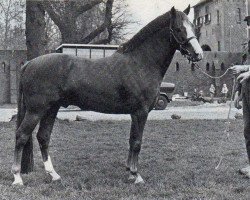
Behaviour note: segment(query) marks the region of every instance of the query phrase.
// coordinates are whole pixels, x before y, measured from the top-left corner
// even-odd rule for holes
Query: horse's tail
[[[21,166],[21,173],[28,173],[32,171],[33,171],[34,164],[33,155],[33,143],[32,134],[31,134],[28,140],[23,149],[22,155]],[[17,129],[19,128],[24,118],[26,111],[26,107],[23,95],[22,76],[24,71],[28,64],[27,62],[22,68],[21,71],[19,85],[19,92],[17,104],[18,104],[17,121]]]

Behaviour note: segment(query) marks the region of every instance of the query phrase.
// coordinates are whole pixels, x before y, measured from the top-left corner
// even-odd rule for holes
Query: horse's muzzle
[[[197,53],[199,54],[196,53],[194,58],[196,62],[199,61],[203,59],[203,53]]]
[[[203,53],[195,53],[194,55],[188,54],[187,56],[188,60],[192,61],[193,62],[197,62],[203,59]]]

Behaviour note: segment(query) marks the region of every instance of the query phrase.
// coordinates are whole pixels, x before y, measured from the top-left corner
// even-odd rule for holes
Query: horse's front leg
[[[131,115],[132,121],[130,133],[130,138],[129,142],[130,146],[128,158],[127,163],[127,167],[130,172],[129,180],[135,179],[135,183],[142,183],[144,182],[141,176],[138,172],[137,165],[138,167],[138,156],[140,152],[142,141],[143,132],[146,121],[148,116],[148,112],[144,110]]]

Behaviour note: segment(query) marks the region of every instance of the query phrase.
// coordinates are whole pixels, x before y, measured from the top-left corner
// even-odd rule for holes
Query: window
[[[241,13],[241,9],[239,8],[237,8],[237,13],[236,11],[237,18],[237,22],[240,23],[241,23],[241,17],[242,19]]]
[[[63,53],[65,54],[72,55],[76,55],[76,49],[74,48],[63,48]]]
[[[90,49],[80,49],[80,47],[77,51],[77,56],[85,58],[90,58]]]
[[[225,64],[223,63],[221,63],[221,70],[224,71],[225,69]]]
[[[198,17],[196,20],[196,25],[198,26],[202,26],[203,22],[203,17]]]
[[[116,53],[116,50],[106,49],[105,48],[104,54],[105,52],[105,57],[111,56],[115,51]]]
[[[220,24],[220,13],[218,9],[217,12],[217,24]]]
[[[213,61],[212,66],[212,70],[215,71],[215,65]]]
[[[2,62],[2,67],[4,74],[6,71],[6,63],[4,62]]]
[[[218,43],[218,51],[221,51],[221,44],[219,40]]]
[[[195,71],[195,64],[193,62],[191,65],[191,71]]]
[[[204,20],[205,22],[203,23],[208,24],[211,22],[211,14],[209,13],[210,14],[206,14],[204,18]]]
[[[177,61],[176,66],[176,71],[179,71],[179,63]]]
[[[103,58],[104,56],[104,50],[102,49],[91,49],[91,58],[94,59]]]
[[[209,71],[210,69],[210,64],[208,62],[206,65],[206,71]]]

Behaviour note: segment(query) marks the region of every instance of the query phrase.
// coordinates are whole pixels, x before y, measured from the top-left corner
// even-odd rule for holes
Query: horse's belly
[[[127,102],[127,103],[119,101],[120,100],[114,101],[113,101],[110,99],[104,99],[100,100],[92,99],[93,100],[89,99],[86,101],[82,101],[78,106],[83,110],[95,111],[97,112],[113,114],[130,114],[134,112],[140,108],[141,107],[140,103],[136,102]]]

